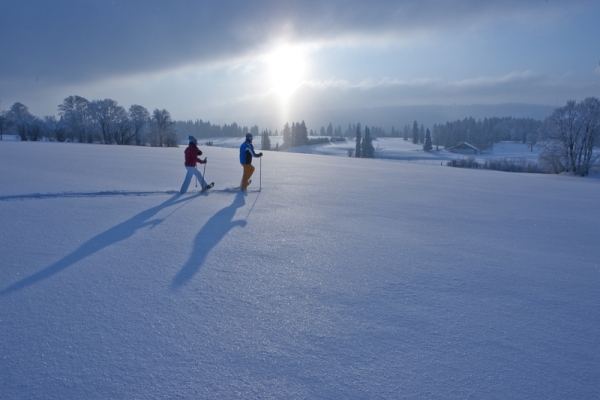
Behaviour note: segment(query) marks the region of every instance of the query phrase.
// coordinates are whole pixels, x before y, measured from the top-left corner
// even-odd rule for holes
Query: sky
[[[78,95],[90,100],[112,98],[126,108],[135,103],[150,109],[167,109],[176,120],[202,120],[220,124],[233,122],[275,129],[285,122],[305,120],[309,126],[334,114],[339,120],[373,114],[373,110],[393,110],[407,106],[434,106],[522,104],[560,107],[569,99],[580,100],[590,96],[600,96],[600,3],[596,1],[514,0],[483,2],[477,0],[437,1],[386,1],[380,0],[335,1],[227,0],[214,1],[0,0],[0,109],[7,109],[17,100],[27,106],[34,115],[58,115],[57,106],[69,95]]]

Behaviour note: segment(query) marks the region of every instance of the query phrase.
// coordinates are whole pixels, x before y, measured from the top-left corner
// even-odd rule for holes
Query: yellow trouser
[[[248,185],[248,181],[251,177],[252,176],[254,171],[255,171],[255,167],[253,165],[249,164],[241,164],[243,168],[243,175],[240,187],[242,191],[243,190],[247,190],[246,189]]]

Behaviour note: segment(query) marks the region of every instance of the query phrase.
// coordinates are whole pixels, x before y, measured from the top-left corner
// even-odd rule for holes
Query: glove
[[[260,153],[256,156],[261,157],[263,156],[263,155],[262,151],[261,153]]]
[[[205,159],[203,161],[204,164],[208,163],[207,162],[207,157],[205,157]]]

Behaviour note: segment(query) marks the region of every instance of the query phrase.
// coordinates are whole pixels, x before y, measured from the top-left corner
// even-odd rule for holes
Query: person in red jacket
[[[207,163],[207,159],[202,160],[198,157],[202,155],[202,151],[197,147],[197,142],[196,138],[190,135],[188,139],[190,143],[184,152],[185,156],[185,166],[187,170],[187,173],[180,191],[181,193],[185,193],[187,190],[194,174],[201,183],[202,191],[208,190],[214,186],[214,182],[210,184],[206,183],[202,175],[196,167],[196,163],[205,164]]]

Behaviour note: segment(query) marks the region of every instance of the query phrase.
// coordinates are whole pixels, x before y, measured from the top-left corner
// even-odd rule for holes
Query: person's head
[[[246,141],[251,142],[252,142],[253,138],[252,134],[248,133],[246,135]]]
[[[197,141],[195,137],[191,135],[189,135],[188,138],[189,144],[192,144],[197,145]]]

